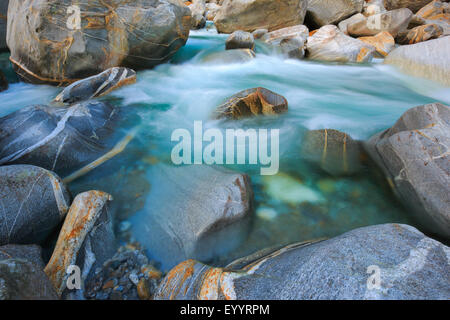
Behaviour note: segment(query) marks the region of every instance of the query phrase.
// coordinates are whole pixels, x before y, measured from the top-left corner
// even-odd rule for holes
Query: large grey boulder
[[[307,4],[308,0],[286,0],[282,1],[264,0],[225,0],[214,18],[214,22],[219,33],[231,33],[237,30],[241,30],[250,32],[263,28],[271,31],[286,27],[303,24],[304,18],[306,14]]]
[[[4,260],[0,260],[0,300],[57,300],[58,297],[50,281],[40,267],[37,266],[31,262],[23,259],[8,259]]]
[[[21,259],[26,260],[32,262],[36,266],[43,270],[45,266],[42,257],[42,248],[37,245],[25,245],[7,244],[9,245],[0,246],[0,260],[15,259]]]
[[[85,294],[85,284],[95,276],[95,272],[97,268],[102,268],[104,263],[114,255],[117,249],[111,213],[108,209],[108,205],[112,198],[109,194],[99,191],[89,191],[78,195],[75,198],[62,227],[53,253],[51,258],[44,270],[56,289],[58,295],[66,299],[83,299]],[[79,267],[81,279],[81,288],[77,289],[73,289],[66,287],[72,270],[68,268],[73,266]]]
[[[316,27],[320,27],[331,24],[336,24],[345,19],[357,13],[361,13],[364,4],[364,0],[308,0],[308,4],[307,15],[309,19]]]
[[[0,166],[0,245],[9,244],[34,244],[43,242],[64,218],[70,205],[70,196],[60,179],[53,173],[49,171],[38,167],[27,165],[15,165],[11,166]]]
[[[373,36],[384,31],[388,32],[395,38],[397,34],[406,30],[414,14],[407,8],[402,9],[394,10],[373,15],[360,20],[357,20],[347,25],[347,31],[350,36],[358,37],[365,36]]]
[[[109,104],[101,102],[90,101],[66,107],[30,106],[8,115],[0,119],[0,165],[13,164],[33,164],[55,172],[63,177],[92,162],[110,150],[113,142],[111,137],[114,132],[115,123],[119,116],[118,110]]]
[[[448,52],[450,52],[450,37],[443,37],[441,38],[427,41],[411,45],[402,46],[392,51],[386,58],[384,63],[392,65],[398,68],[402,71],[410,75],[418,77],[423,77],[437,82],[445,86],[450,86],[450,60],[448,57]]]
[[[414,12],[416,12],[423,7],[432,1],[433,0],[384,0],[384,5],[387,10],[392,10],[402,8],[407,8]]]
[[[0,51],[7,50],[6,38],[7,30],[7,18],[8,6],[9,0],[2,0],[0,3]]]
[[[394,224],[386,224],[357,229],[332,239],[314,243],[305,243],[289,246],[254,260],[243,266],[239,262],[224,269],[209,267],[193,260],[186,261],[174,268],[164,279],[155,295],[155,299],[224,299],[253,300],[280,299],[284,300],[315,299],[393,299],[439,299],[446,300],[450,298],[449,260],[450,248],[426,236],[411,226]]]
[[[448,152],[450,145],[450,107],[437,103],[412,108],[404,113],[393,127],[374,136],[364,144],[370,155],[384,172],[387,178],[397,195],[422,224],[424,230],[441,236],[450,239],[450,212],[449,208],[450,200],[450,157]]]
[[[159,165],[150,172],[149,179],[152,186],[144,211],[138,213],[131,219],[132,225],[132,234],[149,252],[151,258],[161,263],[163,271],[171,268],[182,261],[190,258],[208,261],[237,247],[248,234],[251,220],[253,196],[249,176],[220,168],[196,165],[192,166],[174,167]]]
[[[57,85],[70,83],[99,73],[112,67],[121,66],[136,69],[151,68],[170,59],[185,43],[188,37],[191,23],[191,11],[179,0],[146,0],[106,2],[99,0],[9,0],[7,42],[11,52],[11,60],[17,72],[24,80],[36,83],[47,83]]]
[[[367,62],[371,61],[375,52],[375,47],[353,38],[346,35],[335,26],[333,25],[326,25],[321,28],[312,36],[308,38],[306,49],[306,57],[310,59],[315,60],[334,62],[350,62],[354,63]]]

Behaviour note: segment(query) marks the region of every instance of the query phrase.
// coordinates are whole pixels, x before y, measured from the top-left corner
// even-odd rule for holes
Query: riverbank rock
[[[182,261],[190,258],[208,261],[235,248],[247,237],[251,221],[253,195],[249,176],[217,167],[195,165],[191,166],[173,167],[158,164],[149,174],[149,180],[153,187],[147,199],[148,204],[147,209],[136,214],[131,220],[133,237],[147,249],[151,258],[161,263],[162,271],[166,271]]]
[[[432,1],[430,0],[384,0],[384,4],[387,10],[391,10],[403,8],[407,8],[414,12],[416,12],[420,9]]]
[[[7,259],[5,260],[0,260],[0,300],[57,300],[58,297],[51,283],[42,269],[31,262],[23,259]]]
[[[333,25],[328,25],[321,28],[312,36],[308,38],[306,50],[306,57],[313,60],[317,60],[335,62],[367,62],[371,61],[375,52],[375,48],[359,40],[353,38],[346,35]]]
[[[220,10],[221,6],[215,3],[207,3],[206,6],[206,11],[205,16],[207,21],[213,21],[219,10]]]
[[[226,43],[226,50],[237,49],[249,49],[253,50],[254,48],[254,39],[252,34],[248,32],[238,30],[234,32],[227,38]]]
[[[443,28],[436,24],[428,24],[416,27],[412,29],[402,32],[398,34],[396,39],[397,43],[405,45],[411,44],[415,44],[421,42],[427,41],[431,39],[435,39],[440,37],[443,33]]]
[[[0,3],[0,51],[4,51],[8,50],[6,42],[7,26],[7,18],[8,6],[9,0],[2,0]]]
[[[54,173],[38,167],[26,165],[15,165],[11,166],[0,166],[0,202],[2,210],[2,219],[0,219],[0,245],[11,244],[35,244],[43,242],[64,218],[68,210],[70,203],[70,195],[61,181]]]
[[[224,64],[239,63],[243,63],[248,62],[254,59],[256,55],[254,51],[250,49],[233,49],[231,50],[221,51],[212,53],[206,56],[202,60],[202,62],[210,64]]]
[[[82,0],[78,1],[68,0],[10,0],[7,39],[11,54],[10,59],[19,75],[26,81],[34,83],[44,83],[56,85],[64,85],[102,72],[112,67],[122,66],[137,69],[151,68],[170,59],[187,41],[191,24],[191,14],[189,9],[180,1],[158,0],[141,0],[130,2],[116,2],[109,5],[103,1]]]
[[[357,300],[448,299],[450,295],[449,265],[448,258],[450,248],[426,236],[411,226],[394,224],[385,224],[356,229],[329,240],[291,245],[260,258],[254,257],[252,262],[236,270],[232,263],[229,268],[222,269],[210,267],[193,260],[183,262],[170,271],[158,288],[155,299],[241,300],[309,300],[313,299],[338,300],[346,299]]]
[[[348,31],[347,29],[349,24],[351,24],[355,23],[359,21],[362,21],[366,19],[364,15],[360,13],[356,14],[347,19],[343,20],[338,24],[338,28],[345,34],[348,35]]]
[[[0,246],[0,260],[15,259],[19,259],[26,260],[33,263],[36,266],[43,270],[45,266],[42,257],[42,248],[37,245],[20,245],[10,244],[8,245]]]
[[[308,131],[304,136],[302,142],[301,153],[303,157],[311,162],[318,164],[323,170],[332,175],[337,176],[352,174],[359,172],[362,168],[363,150],[359,141],[355,141],[348,134],[332,129],[325,129],[321,130],[316,130]]]
[[[414,14],[408,9],[404,8],[402,9],[394,10],[374,15],[367,17],[363,20],[361,20],[348,24],[347,29],[349,35],[354,37],[369,36],[373,36],[379,33],[384,31],[388,32],[395,38],[397,34],[406,30]]]
[[[251,32],[263,28],[271,31],[290,26],[302,24],[306,13],[307,5],[307,0],[287,0],[283,1],[263,0],[225,0],[222,4],[221,8],[217,13],[214,22],[219,33],[231,33],[237,30],[241,30]]]
[[[214,118],[219,119],[223,118],[236,120],[253,116],[264,115],[276,115],[284,113],[288,111],[288,102],[284,97],[273,92],[265,88],[259,87],[242,91],[227,99],[227,101],[218,107],[214,115]]]
[[[375,36],[367,37],[361,37],[357,39],[363,42],[376,48],[377,53],[382,57],[386,57],[394,48],[395,50],[395,40],[390,33],[386,32],[381,32]]]
[[[438,82],[445,86],[450,86],[450,59],[448,59],[448,52],[450,52],[450,37],[443,37],[441,38],[427,41],[416,44],[399,47],[392,51],[386,58],[384,63],[392,65],[398,68],[402,71],[410,75],[418,77],[423,77]]]
[[[120,87],[137,82],[136,81],[136,71],[126,68],[114,67],[94,76],[75,82],[67,87],[55,98],[55,102],[61,102],[70,104],[103,96]]]
[[[393,127],[372,137],[365,145],[368,152],[385,174],[396,194],[422,224],[424,229],[434,234],[450,239],[450,212],[448,208],[450,201],[450,179],[449,175],[450,165],[448,149],[450,145],[450,107],[437,103],[412,108],[404,113]]]
[[[319,28],[326,25],[335,24],[357,13],[361,13],[364,4],[364,0],[308,0],[307,20],[312,22],[314,26]]]
[[[448,2],[444,2],[436,0],[434,0],[424,7],[417,12],[415,16],[417,26],[428,24],[433,24],[437,25],[443,29],[442,36],[446,36],[450,35],[450,5]]]
[[[296,26],[289,27],[266,33],[262,37],[261,35],[261,40],[268,44],[280,49],[281,52],[291,58],[301,59],[305,56],[306,41],[309,35],[309,31],[307,27],[303,25],[298,25]]]
[[[84,166],[96,160],[112,148],[111,138],[115,122],[118,118],[118,110],[108,103],[90,101],[67,107],[29,106],[0,119],[0,165],[11,164],[29,164],[36,165],[55,172],[60,176],[65,177]]]
[[[101,268],[106,260],[112,257],[116,251],[115,240],[112,223],[112,218],[108,209],[108,202],[112,200],[110,195],[100,191],[90,191],[78,195],[74,200],[65,220],[57,241],[54,251],[50,260],[44,270],[53,284],[59,296],[68,299],[76,298],[77,299],[84,299],[85,282],[94,276],[94,272],[97,268]],[[67,286],[67,281],[70,275],[74,270],[69,269],[70,266],[78,266],[81,272],[81,289],[77,290],[70,290]]]
[[[206,5],[205,0],[191,0],[192,4],[188,6],[191,11],[192,15],[191,25],[191,29],[195,29],[193,30],[204,28],[206,24],[206,19],[205,15],[206,9]]]
[[[387,11],[385,7],[384,6],[384,1],[382,0],[366,0],[364,4],[363,10],[362,12],[364,16],[370,16],[384,12],[386,12]]]

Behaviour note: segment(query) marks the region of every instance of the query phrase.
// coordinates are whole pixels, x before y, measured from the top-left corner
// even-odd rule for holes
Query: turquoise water
[[[257,58],[245,64],[205,64],[203,58],[213,52],[224,50],[225,36],[216,34],[214,30],[192,32],[187,45],[177,53],[172,62],[150,70],[139,72],[137,83],[114,92],[105,98],[139,115],[135,124],[140,126],[140,132],[123,153],[82,178],[71,183],[69,187],[74,194],[91,189],[101,189],[114,195],[119,220],[127,219],[134,223],[133,215],[151,205],[146,200],[153,187],[148,175],[154,163],[170,163],[170,152],[175,144],[170,139],[173,130],[179,128],[192,129],[194,120],[202,120],[205,127],[232,128],[280,128],[280,172],[277,176],[267,177],[259,176],[259,166],[237,166],[233,168],[250,174],[255,194],[255,217],[253,229],[246,242],[226,256],[220,256],[215,263],[219,264],[266,247],[323,237],[331,237],[361,226],[390,222],[408,223],[417,226],[409,217],[407,212],[393,197],[382,181],[368,169],[355,177],[334,178],[307,164],[300,153],[302,134],[309,129],[331,128],[346,132],[356,139],[366,140],[373,134],[389,127],[409,108],[436,101],[450,104],[450,91],[424,80],[405,76],[377,61],[369,65],[349,65],[325,64],[308,61],[287,60],[258,43]],[[258,86],[265,87],[286,97],[289,103],[289,111],[280,117],[256,118],[232,122],[210,120],[214,110],[223,100],[239,91]],[[0,117],[30,104],[49,103],[60,89],[14,82],[7,91],[0,94]]]

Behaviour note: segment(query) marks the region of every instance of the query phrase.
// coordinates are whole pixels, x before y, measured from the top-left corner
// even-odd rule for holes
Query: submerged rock
[[[163,165],[157,165],[151,172],[149,179],[153,187],[149,195],[145,211],[137,213],[132,219],[132,233],[136,240],[148,249],[151,258],[161,263],[163,271],[171,268],[181,261],[192,258],[208,261],[237,247],[248,234],[251,220],[253,195],[249,177],[246,175],[215,167],[198,165],[182,167],[170,167]]]
[[[349,35],[354,37],[369,36],[373,36],[379,33],[384,31],[388,32],[395,38],[397,34],[406,30],[414,14],[408,9],[404,8],[373,15],[368,17],[363,20],[359,20],[352,23],[348,24],[347,29]]]
[[[273,92],[265,88],[259,87],[242,91],[227,99],[227,101],[217,108],[214,118],[219,119],[223,118],[234,119],[236,120],[248,117],[262,115],[277,115],[288,111],[288,102],[284,97]]]
[[[67,84],[99,73],[112,67],[122,66],[137,69],[151,68],[170,59],[186,42],[191,24],[191,12],[181,1],[157,0],[139,0],[131,2],[115,2],[108,4],[99,0],[9,0],[9,22],[7,38],[8,45],[11,50],[11,60],[17,72],[24,80],[35,83],[46,83],[56,85]]]
[[[271,31],[290,26],[302,24],[306,13],[307,5],[307,0],[287,0],[283,1],[263,0],[225,0],[222,4],[222,6],[215,16],[214,22],[219,33],[231,33],[237,30],[241,30],[251,32],[263,28]]]
[[[0,300],[57,300],[58,297],[51,283],[42,269],[31,262],[23,259],[7,259],[5,260],[0,260]]]
[[[103,96],[120,87],[125,85],[134,83],[136,80],[136,71],[126,68],[114,67],[94,76],[75,82],[67,87],[55,98],[55,102],[61,102],[70,104]]]
[[[110,139],[114,132],[115,122],[118,118],[118,109],[106,103],[89,101],[68,107],[61,108],[44,106],[32,106],[21,109],[0,119],[0,165],[11,164],[33,164],[55,172],[59,175],[65,177],[85,165],[91,163],[107,152],[112,147]]]
[[[402,32],[397,35],[397,43],[406,45],[409,44],[413,44],[426,41],[431,39],[435,39],[440,37],[443,33],[443,28],[436,24],[428,24],[419,26],[409,30]]]
[[[359,40],[353,38],[346,35],[333,25],[328,25],[321,28],[310,37],[308,38],[306,50],[307,54],[306,55],[308,59],[335,62],[367,62],[371,61],[375,52],[375,48]]]
[[[404,113],[393,127],[374,136],[365,145],[370,155],[384,172],[387,178],[397,195],[422,224],[424,229],[434,234],[450,239],[450,213],[449,209],[450,197],[450,158],[448,150],[450,145],[450,107],[437,103],[412,108]]]
[[[317,27],[321,27],[326,25],[335,24],[357,13],[361,13],[364,4],[364,0],[308,0],[308,4],[307,15],[308,19]]]
[[[254,51],[250,49],[234,49],[230,50],[222,51],[212,53],[203,58],[202,62],[213,64],[219,64],[240,63],[244,63],[250,61],[254,59],[256,55]]]
[[[22,245],[10,244],[8,245],[0,246],[0,260],[15,259],[19,259],[26,260],[33,263],[34,265],[38,267],[42,270],[44,269],[45,265],[42,259],[42,248],[37,245]]]
[[[254,39],[252,34],[248,32],[238,30],[234,32],[227,38],[226,43],[226,48],[227,50],[234,49],[249,49],[253,50],[254,48]]]
[[[361,159],[363,158],[363,150],[360,142],[353,140],[348,134],[332,129],[326,129],[322,130],[316,130],[308,131],[303,138],[301,150],[301,155],[306,159],[317,164],[325,171],[334,176],[338,176],[357,173],[362,169]]]
[[[245,267],[240,262],[223,269],[210,267],[193,260],[183,262],[170,271],[158,288],[155,299],[230,300],[252,300],[353,299],[357,300],[412,299],[438,299],[447,300],[450,296],[449,264],[448,259],[450,248],[424,235],[414,228],[406,225],[386,224],[357,229],[329,240],[291,245],[272,253],[247,259]]]
[[[357,39],[375,47],[377,52],[380,56],[385,57],[395,48],[395,40],[390,33],[386,32],[381,32],[375,36],[367,37],[361,37]]]
[[[414,12],[416,12],[420,9],[432,1],[430,0],[384,0],[384,4],[387,10],[391,10],[403,8],[407,8]]]
[[[112,257],[116,251],[115,238],[112,223],[112,218],[108,209],[108,202],[112,200],[110,195],[100,191],[90,191],[78,195],[74,200],[65,220],[57,241],[54,251],[50,260],[45,268],[45,272],[52,282],[58,294],[65,298],[71,298],[84,299],[85,282],[94,276],[94,272],[97,268],[101,268],[106,260]],[[80,290],[69,290],[67,287],[67,281],[70,275],[69,266],[79,266],[81,273],[82,286]]]
[[[446,86],[450,86],[450,59],[448,59],[448,52],[450,52],[450,36],[432,40],[411,45],[402,46],[392,51],[386,58],[384,62],[398,68],[405,73],[418,77],[423,77],[440,83]]]
[[[14,165],[10,166],[0,166],[0,204],[2,214],[0,220],[0,245],[9,244],[35,244],[43,242],[60,223],[64,218],[68,210],[70,203],[70,195],[61,181],[54,173],[38,167],[27,165]]]

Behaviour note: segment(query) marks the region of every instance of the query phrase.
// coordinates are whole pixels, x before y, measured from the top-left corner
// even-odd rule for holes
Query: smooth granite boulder
[[[366,18],[363,14],[359,13],[357,13],[349,18],[341,21],[338,25],[338,27],[344,34],[348,35],[348,31],[347,29],[348,25],[349,25],[356,22],[365,20]]]
[[[23,259],[8,259],[4,260],[0,260],[0,300],[57,300],[58,297],[50,281],[40,267],[37,266],[31,262]]]
[[[394,48],[395,50],[395,40],[390,33],[389,33],[385,31],[381,32],[375,36],[363,37],[357,39],[375,47],[377,52],[381,57],[386,57]]]
[[[423,77],[437,82],[445,86],[450,86],[450,60],[447,55],[450,51],[450,37],[444,37],[416,44],[403,46],[402,46],[392,51],[386,58],[384,63],[395,66],[407,74],[418,77]]]
[[[276,115],[284,113],[288,111],[288,102],[284,97],[265,88],[259,87],[257,88],[247,89],[236,94],[229,98],[221,105],[217,109],[214,115],[214,118],[219,119],[223,118],[236,120],[253,116],[264,115]]]
[[[364,152],[360,142],[353,140],[348,134],[332,129],[325,129],[321,130],[316,130],[308,131],[304,136],[302,141],[301,152],[302,156],[309,161],[318,165],[321,169],[334,176],[348,175],[358,173],[362,168],[362,161]]]
[[[450,212],[449,208],[450,200],[450,158],[449,154],[450,142],[450,107],[437,103],[412,108],[404,113],[394,126],[374,136],[364,144],[371,157],[384,172],[387,179],[397,195],[421,224],[423,229],[432,234],[436,234],[450,240]]]
[[[254,38],[252,34],[248,32],[238,30],[238,31],[233,32],[227,39],[225,44],[226,48],[226,50],[237,49],[249,49],[253,50],[254,48]]]
[[[55,98],[55,102],[60,102],[70,104],[99,97],[106,95],[112,91],[125,85],[131,84],[136,82],[136,71],[126,68],[114,67],[94,76],[75,82],[67,87]]]
[[[198,29],[205,27],[206,21],[205,12],[206,14],[206,5],[205,0],[191,0],[192,4],[188,6],[191,11],[192,16],[191,25],[191,29],[195,30]]]
[[[11,52],[10,59],[19,75],[26,81],[34,83],[46,83],[56,85],[67,84],[102,72],[110,68],[119,66],[138,69],[150,68],[167,61],[186,43],[191,25],[191,11],[179,0],[149,0],[121,1],[83,0],[9,0],[7,42]]]
[[[396,39],[397,43],[405,45],[418,43],[438,38],[443,34],[443,28],[436,24],[425,24],[427,25],[418,26],[409,30],[407,30],[398,34]]]
[[[70,205],[70,195],[61,181],[55,174],[49,171],[38,167],[27,165],[13,165],[11,166],[0,166],[0,245],[9,244],[35,244],[43,242],[61,222],[64,218]]]
[[[309,31],[307,27],[303,25],[294,26],[280,29],[264,34],[261,38],[261,40],[268,44],[280,49],[281,52],[286,55],[290,58],[302,59],[305,54],[306,42],[309,35]]]
[[[414,12],[416,12],[423,7],[432,1],[433,0],[384,0],[384,6],[385,6],[387,10],[392,10],[402,8],[407,8]]]
[[[13,164],[29,164],[36,165],[55,172],[63,178],[84,166],[93,162],[112,148],[112,138],[116,121],[119,117],[119,111],[108,103],[90,101],[67,107],[30,106],[8,115],[0,119],[0,165]]]
[[[334,62],[352,62],[354,63],[367,62],[371,61],[376,50],[374,47],[354,38],[347,36],[334,25],[327,25],[321,28],[310,37],[308,39],[306,49],[306,55],[307,59]]]
[[[225,0],[214,18],[214,22],[219,33],[231,33],[237,30],[241,30],[251,32],[263,28],[271,31],[303,23],[307,7],[307,0],[286,0],[282,1],[264,0]]]
[[[313,23],[315,27],[321,27],[325,25],[334,24],[338,23],[343,20],[357,13],[361,13],[364,4],[364,0],[308,0],[307,19]]]
[[[260,258],[253,258],[244,267],[240,262],[223,269],[210,267],[193,260],[183,262],[170,271],[158,288],[155,299],[196,299],[213,300],[217,299],[240,300],[357,300],[437,299],[446,300],[450,299],[450,265],[449,260],[450,248],[426,236],[411,226],[394,224],[385,224],[356,229],[329,240],[291,245]]]
[[[84,285],[88,281],[95,275],[95,269],[103,267],[104,262],[111,258],[115,254],[117,247],[113,227],[112,216],[108,209],[108,205],[112,198],[109,194],[99,191],[89,191],[78,195],[74,200],[65,220],[57,241],[54,251],[50,260],[44,270],[56,289],[58,295],[66,299],[83,299],[85,289]],[[67,288],[67,281],[70,275],[69,266],[78,266],[81,272],[81,286],[80,290]]]
[[[150,258],[161,263],[162,270],[166,271],[182,261],[189,259],[198,259],[204,261],[208,261],[235,248],[247,237],[251,223],[253,194],[249,176],[221,168],[204,165],[198,165],[178,167],[158,165],[151,170],[147,176],[152,186],[144,211],[139,212],[130,219],[132,223],[132,236],[148,250]]]
[[[384,31],[389,32],[394,38],[397,34],[406,30],[414,14],[406,8],[396,10],[384,12],[367,17],[363,20],[358,20],[347,25],[347,31],[349,35],[354,37],[369,36],[373,36]]]

